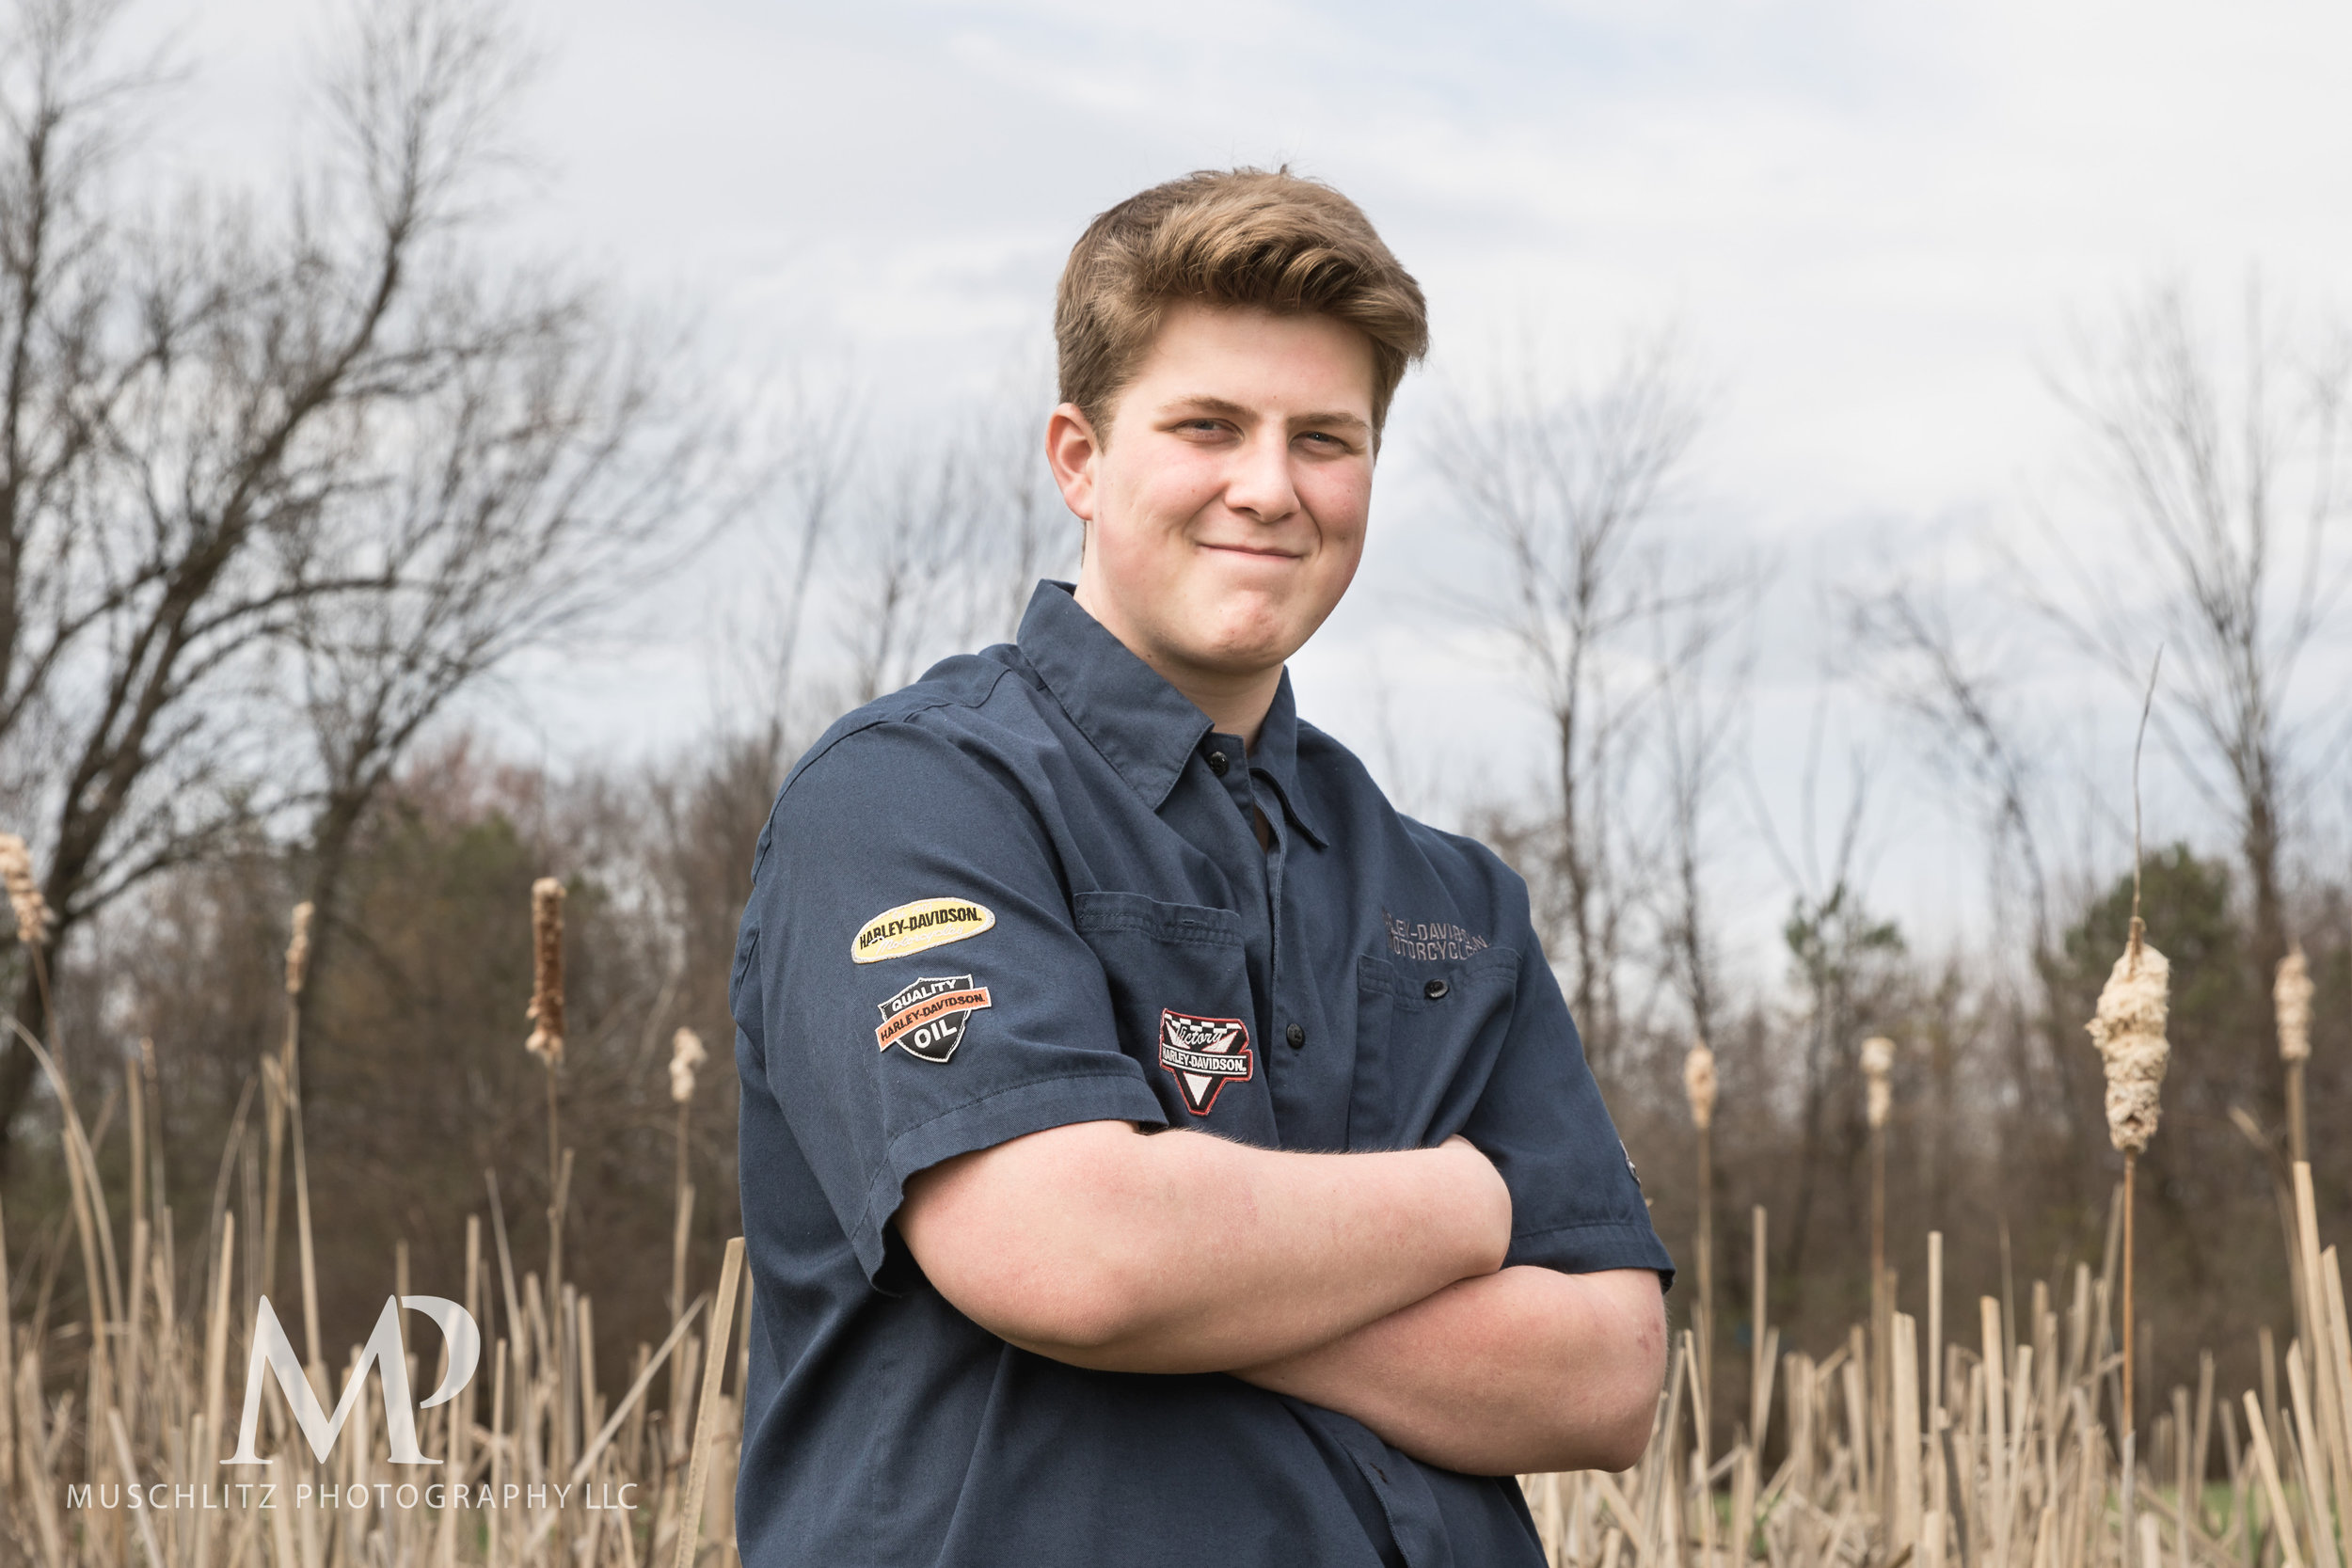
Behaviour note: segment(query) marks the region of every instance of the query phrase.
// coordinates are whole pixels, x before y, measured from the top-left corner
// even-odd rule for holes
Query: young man
[[[1482,1568],[1543,1560],[1514,1472],[1630,1465],[1645,1445],[1664,1361],[1661,1285],[1672,1274],[1531,925],[1524,884],[1484,847],[1399,817],[1349,752],[1296,718],[1283,663],[1335,607],[1359,562],[1382,417],[1426,335],[1421,293],[1352,203],[1319,182],[1250,170],[1193,176],[1143,193],[1096,218],[1069,258],[1056,311],[1063,398],[1047,429],[1048,459],[1085,535],[1077,585],[1040,584],[1015,642],[953,660],[834,724],[792,769],[761,838],[731,987],[743,1088],[739,1180],[756,1291],[737,1528],[746,1564]]]

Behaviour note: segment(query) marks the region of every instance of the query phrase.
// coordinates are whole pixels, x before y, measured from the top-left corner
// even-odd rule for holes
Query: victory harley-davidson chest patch
[[[1207,1115],[1227,1082],[1246,1081],[1253,1075],[1254,1060],[1246,1025],[1240,1020],[1201,1017],[1163,1009],[1160,1022],[1159,1057],[1161,1065],[1175,1077],[1186,1108],[1194,1115]]]

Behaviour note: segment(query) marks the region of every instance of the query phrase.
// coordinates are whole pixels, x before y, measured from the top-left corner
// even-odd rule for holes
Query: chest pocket
[[[1425,1148],[1459,1132],[1479,1100],[1507,1035],[1514,1009],[1519,958],[1516,949],[1496,946],[1461,960],[1401,963],[1373,954],[1359,957],[1357,1059],[1347,1144],[1354,1150]]]
[[[1141,1064],[1170,1125],[1205,1125],[1243,1141],[1270,1147],[1278,1143],[1258,1039],[1240,917],[1230,910],[1164,902],[1129,893],[1093,892],[1076,895],[1073,926],[1102,964],[1115,1013],[1120,1049]]]

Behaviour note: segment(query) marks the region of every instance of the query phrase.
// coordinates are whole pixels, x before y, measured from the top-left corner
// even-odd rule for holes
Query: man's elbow
[[[1632,1469],[1644,1456],[1656,1424],[1656,1403],[1654,1396],[1648,1400],[1629,1401],[1584,1435],[1584,1452],[1576,1467],[1618,1472]]]
[[[1590,1435],[1594,1455],[1584,1467],[1616,1471],[1629,1470],[1642,1459],[1653,1433],[1667,1364],[1667,1330],[1662,1296],[1654,1304],[1634,1308],[1613,1361],[1613,1375],[1603,1381],[1604,1390]]]
[[[1119,1272],[1094,1259],[1039,1259],[1033,1268],[1019,1271],[1039,1281],[1033,1288],[1006,1283],[1000,1275],[993,1285],[965,1281],[958,1288],[941,1284],[942,1294],[978,1325],[1017,1346],[1074,1365],[1102,1370],[1129,1370],[1135,1347],[1149,1337],[1140,1295]]]
[[[1667,1361],[1667,1329],[1661,1295],[1636,1291],[1623,1309],[1615,1328],[1586,1365],[1572,1374],[1582,1395],[1572,1429],[1562,1433],[1551,1468],[1625,1471],[1641,1461],[1655,1428]]]

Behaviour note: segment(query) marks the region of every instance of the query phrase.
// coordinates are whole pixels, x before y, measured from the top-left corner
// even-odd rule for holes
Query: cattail
[[[2296,1064],[2307,1060],[2310,1054],[2309,1030],[2314,988],[2303,950],[2298,942],[2278,965],[2274,992],[2280,1053],[2283,1061]]]
[[[2095,1017],[2087,1027],[2104,1059],[2106,1084],[2106,1107],[2112,1147],[2129,1156],[2142,1153],[2159,1126],[2159,1090],[2169,1055],[2166,1030],[2169,964],[2162,954],[2144,941],[2139,922],[2135,919],[2125,953],[2118,959],[2097,1003]]]
[[[1895,1056],[1895,1042],[1884,1037],[1873,1037],[1865,1041],[1861,1049],[1861,1067],[1867,1080],[1867,1124],[1874,1131],[1887,1126],[1891,1113],[1891,1091],[1890,1075]]]
[[[1684,1083],[1694,1126],[1703,1130],[1710,1128],[1718,1090],[1713,1053],[1704,1042],[1693,1044],[1685,1059]]]
[[[691,1028],[681,1027],[675,1032],[670,1070],[672,1099],[681,1106],[691,1101],[695,1090],[697,1069],[707,1061],[707,1053],[699,1035]]]
[[[300,997],[304,988],[310,947],[310,930],[315,907],[309,900],[295,904],[292,912],[292,931],[285,957],[286,968],[285,989],[290,997]]]
[[[1893,1040],[1879,1035],[1864,1040],[1860,1053],[1860,1067],[1866,1078],[1867,1097],[1866,1106],[1871,1150],[1870,1220],[1872,1331],[1882,1344],[1890,1343],[1892,1298],[1885,1260],[1886,1149],[1892,1101],[1890,1077],[1896,1051]],[[1893,1393],[1883,1354],[1874,1370],[1883,1408]]]
[[[43,945],[54,918],[34,878],[29,851],[24,839],[14,834],[0,834],[0,880],[4,880],[13,911],[19,942],[29,948]]]
[[[1696,1327],[1700,1362],[1700,1384],[1711,1407],[1713,1388],[1712,1372],[1714,1284],[1712,1263],[1712,1176],[1711,1120],[1719,1091],[1713,1053],[1703,1038],[1694,1040],[1684,1063],[1684,1085],[1696,1131],[1697,1250],[1699,1298]]]
[[[563,949],[564,885],[553,878],[540,878],[532,889],[534,950],[534,991],[525,1016],[535,1025],[526,1044],[550,1069],[562,1064],[564,1041]]]

